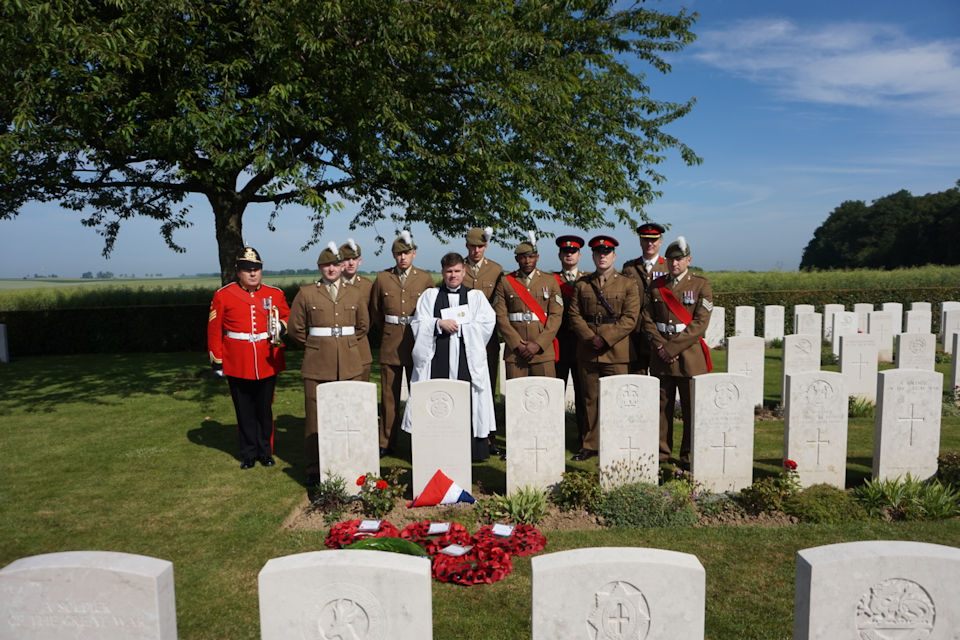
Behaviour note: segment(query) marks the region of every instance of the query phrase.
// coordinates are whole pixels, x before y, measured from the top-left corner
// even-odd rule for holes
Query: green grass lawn
[[[206,369],[203,354],[108,355],[25,358],[0,366],[0,455],[0,567],[24,556],[67,550],[108,550],[144,554],[174,562],[179,635],[183,640],[259,638],[257,574],[269,558],[324,548],[324,531],[285,531],[280,524],[304,497],[302,446],[303,420],[302,391],[297,370],[300,352],[290,352],[291,369],[280,376],[275,406],[277,467],[240,472],[236,448],[234,415],[224,382],[201,376]],[[795,555],[798,549],[844,541],[874,539],[917,540],[960,546],[960,519],[943,522],[859,523],[841,526],[743,527],[548,532],[547,552],[587,546],[645,546],[694,553],[707,569],[707,637],[714,640],[791,638]],[[437,640],[467,638],[512,639],[530,637],[530,558],[517,558],[514,573],[498,584],[470,588],[434,583],[434,636]],[[848,485],[869,477],[872,451],[872,418],[851,420]],[[773,420],[757,423],[755,476],[778,470],[783,444],[783,421]],[[779,402],[780,353],[768,352],[766,402]],[[475,476],[502,492],[504,462],[497,460],[476,469]],[[942,450],[960,450],[960,418],[943,419]],[[716,352],[717,371],[724,371],[724,352]],[[595,459],[569,468],[597,468]]]

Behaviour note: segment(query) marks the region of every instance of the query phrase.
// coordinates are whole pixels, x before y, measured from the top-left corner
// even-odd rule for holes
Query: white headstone
[[[820,336],[822,333],[822,314],[813,312],[798,313],[795,317],[795,333]]]
[[[401,383],[400,402],[406,402],[409,398],[409,384],[406,372],[406,368],[402,368]]]
[[[903,332],[903,307],[902,303],[894,302],[886,302],[881,305],[881,310],[890,313],[892,318],[892,330],[895,335]]]
[[[953,391],[955,400],[957,399],[958,389],[958,385],[960,385],[960,350],[957,349],[960,347],[960,333],[955,333],[953,337],[952,344],[951,373],[951,388]]]
[[[902,369],[911,369],[934,370],[935,366],[936,344],[935,336],[930,333],[901,333],[895,337],[895,367]]]
[[[945,324],[945,313],[952,310],[960,310],[960,301],[944,301],[940,303],[940,337],[943,338],[943,328]]]
[[[950,309],[943,313],[942,317],[941,332],[943,339],[942,343],[944,352],[948,354],[952,352],[952,335],[960,330],[960,309]]]
[[[568,374],[565,386],[564,399],[565,411],[574,412],[576,407],[576,393],[573,378],[573,370],[572,367]]]
[[[535,556],[531,561],[532,609],[532,640],[631,639],[669,639],[700,640],[704,639],[705,597],[705,570],[694,555],[665,550],[634,547],[584,548]]]
[[[507,452],[506,473],[506,487],[508,495],[526,487],[533,487],[551,490],[560,483],[565,467],[564,427],[565,423],[564,394],[564,382],[556,378],[532,376],[510,379],[505,382],[505,394],[506,438],[510,445]]]
[[[692,377],[693,426],[691,470],[699,483],[714,492],[737,491],[752,484],[754,417],[753,403],[747,395],[748,379],[740,374],[711,373]]]
[[[319,467],[321,477],[336,476],[351,479],[367,473],[379,472],[379,454],[377,384],[360,381],[335,381],[317,385],[317,406],[324,409],[318,412],[318,433]],[[359,488],[352,482],[348,482],[346,488],[349,493],[358,494]]]
[[[177,636],[173,567],[172,562],[146,556],[106,551],[72,551],[46,554],[19,559],[0,570],[0,638],[23,640],[175,640]]]
[[[786,376],[786,391],[784,397],[785,418],[784,449],[786,458],[794,460],[798,465],[797,470],[802,487],[823,483],[843,489],[845,484],[848,419],[848,398],[842,373],[818,371],[814,372],[793,373]]]
[[[785,405],[786,399],[786,375],[793,373],[812,372],[819,371],[821,364],[821,341],[819,336],[805,335],[791,335],[784,337],[782,378],[780,387],[782,401]]]
[[[920,301],[916,301],[911,303],[910,310],[916,310],[928,312],[932,312],[932,305],[930,302]]]
[[[762,338],[751,336],[735,336],[728,339],[727,348],[727,373],[741,374],[748,378],[747,389],[747,397],[754,406],[763,405],[764,377],[764,365],[765,345]]]
[[[862,541],[828,545],[798,551],[795,584],[793,640],[835,640],[843,638],[870,640],[890,640],[953,639],[960,628],[960,580],[960,549],[921,542],[891,541]]]
[[[785,322],[784,316],[785,312],[783,305],[766,305],[764,308],[764,341],[768,343],[777,340],[782,340],[786,331],[784,330]]]
[[[725,340],[725,308],[721,307],[715,306],[711,312],[709,324],[704,336],[704,340],[709,348],[716,348],[722,346]]]
[[[804,313],[815,313],[815,306],[810,304],[799,304],[793,306],[793,333],[796,334],[801,333],[798,329],[797,315]]]
[[[8,340],[7,325],[0,322],[0,363],[9,363],[10,360],[9,355]]]
[[[834,317],[835,313],[845,311],[844,305],[832,303],[824,305],[823,320],[823,338],[830,343],[832,337]]]
[[[864,333],[868,331],[868,319],[869,313],[874,311],[874,305],[867,303],[855,303],[853,311],[857,314],[858,322],[858,332]]]
[[[419,495],[436,471],[440,470],[466,491],[470,491],[472,483],[472,436],[470,386],[468,382],[444,379],[435,379],[412,383],[409,404],[411,413],[412,491],[414,496]]]
[[[622,471],[614,475],[601,473],[601,481],[607,489],[615,484],[634,482],[657,483],[658,474],[659,432],[659,381],[656,377],[644,375],[613,375],[599,378],[599,411],[598,420],[600,432],[599,467],[602,471],[616,467]]]
[[[894,337],[892,316],[889,312],[879,311],[874,311],[869,313],[868,318],[868,333],[875,336],[877,339],[879,361],[889,363],[893,361],[893,335]]]
[[[431,562],[428,558],[381,551],[361,550],[326,550],[301,553],[268,560],[259,573],[260,638],[264,640],[317,639],[374,639],[418,640],[432,638]]]
[[[735,306],[735,313],[734,336],[755,336],[755,307],[751,306]]]
[[[506,368],[504,365],[504,359],[505,343],[500,342],[499,349],[500,350],[498,364],[498,393],[493,394],[498,398],[502,398],[505,389],[506,379]]]
[[[940,438],[943,376],[940,372],[905,369],[891,369],[879,373],[877,406],[875,416],[873,470],[873,479],[885,479],[903,476],[909,473],[914,479],[926,479],[937,473]]]
[[[868,334],[841,335],[840,342],[840,372],[844,375],[848,395],[872,402],[876,402],[878,363],[876,338]]]
[[[833,319],[833,327],[831,341],[832,351],[835,356],[839,356],[840,350],[840,337],[846,335],[855,335],[858,333],[857,328],[857,317],[854,312],[835,312]]]
[[[912,309],[906,312],[906,318],[905,322],[904,333],[931,333],[932,327],[932,316],[930,311],[921,309]]]

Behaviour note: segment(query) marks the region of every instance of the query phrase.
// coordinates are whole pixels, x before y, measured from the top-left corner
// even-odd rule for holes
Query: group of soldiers
[[[710,370],[709,351],[702,339],[712,311],[712,293],[707,279],[690,271],[690,246],[681,236],[660,255],[664,226],[646,222],[637,228],[642,254],[615,270],[617,239],[603,234],[586,241],[575,234],[556,237],[560,269],[554,273],[540,270],[536,236],[532,233],[514,249],[517,269],[509,273],[485,256],[493,230],[474,228],[467,233],[462,285],[482,293],[496,314],[496,327],[485,346],[490,389],[496,389],[502,336],[505,377],[544,376],[573,380],[580,448],[571,459],[581,462],[599,454],[598,405],[599,377],[630,373],[656,375],[660,380],[660,461],[672,459],[674,399],[679,392],[684,428],[678,462],[690,463],[690,378]],[[390,246],[395,265],[378,273],[374,281],[358,275],[362,252],[352,239],[338,248],[332,241],[318,256],[319,281],[301,287],[289,308],[280,289],[262,284],[262,260],[256,250],[246,246],[237,260],[237,281],[218,290],[213,297],[208,324],[209,357],[214,368],[227,378],[237,415],[242,469],[274,465],[272,405],[276,374],[285,369],[281,334],[305,348],[301,372],[304,384],[306,485],[319,483],[316,385],[335,380],[369,381],[373,357],[367,336],[372,324],[379,328],[381,385],[379,444],[381,457],[394,453],[403,416],[399,409],[403,377],[413,378],[414,320],[421,294],[436,286],[431,274],[414,265],[417,247],[406,230]],[[580,269],[581,249],[591,249],[594,269],[589,272]],[[492,433],[480,458],[502,453]]]

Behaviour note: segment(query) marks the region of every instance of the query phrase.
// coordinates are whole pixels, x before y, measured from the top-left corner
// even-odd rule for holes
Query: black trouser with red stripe
[[[274,428],[272,409],[276,380],[276,376],[255,380],[227,376],[231,395],[236,412],[241,459],[245,460],[261,458],[272,455]]]

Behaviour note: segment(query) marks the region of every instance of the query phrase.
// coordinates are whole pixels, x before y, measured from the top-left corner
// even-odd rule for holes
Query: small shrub
[[[784,340],[781,338],[774,338],[767,344],[767,348],[778,349],[782,348],[784,344]]]
[[[952,389],[948,389],[943,392],[941,413],[942,417],[953,418],[960,417],[960,387],[955,387]]]
[[[726,492],[722,493],[717,493],[705,492],[698,495],[695,502],[697,509],[701,515],[706,517],[718,515],[722,513],[744,513],[744,508],[734,495]]]
[[[699,516],[689,496],[682,490],[671,491],[669,485],[662,487],[645,483],[635,483],[618,487],[606,493],[598,508],[598,514],[602,517],[604,526],[641,528],[652,527],[687,526],[696,522]]]
[[[602,496],[602,490],[596,474],[580,470],[564,473],[556,493],[551,496],[550,500],[563,511],[568,511],[578,509],[583,509],[589,512],[594,512],[599,501]]]
[[[960,453],[954,452],[948,452],[939,456],[937,478],[942,484],[951,486],[956,489],[960,489]]]
[[[396,499],[402,497],[407,487],[399,481],[403,471],[400,467],[394,467],[382,478],[371,473],[365,474],[357,479],[356,484],[361,487],[358,499],[361,504],[361,508],[364,515],[375,518],[382,518],[393,509]]]
[[[875,408],[874,403],[866,399],[856,396],[850,396],[848,400],[848,417],[853,418],[868,418],[874,416]]]
[[[915,480],[908,474],[903,478],[880,480],[869,480],[855,490],[855,496],[871,517],[895,520],[933,520],[950,518],[960,513],[960,491],[950,485],[945,485],[937,480],[926,482]]]
[[[803,522],[812,523],[841,523],[866,519],[867,513],[852,494],[838,488],[824,484],[817,484],[789,496],[783,500],[782,509],[785,513],[795,516]]]
[[[657,461],[652,453],[646,460],[640,460],[629,462],[620,458],[610,465],[599,470],[600,482],[601,486],[608,487],[643,482],[645,478],[657,475],[649,473],[650,468],[657,469]]]
[[[783,466],[780,474],[759,479],[750,486],[743,489],[738,496],[738,500],[747,512],[752,514],[769,513],[776,511],[783,511],[783,501],[798,492],[800,488],[799,480],[796,470],[797,464],[793,461],[788,459],[783,461]]]
[[[343,477],[328,473],[327,478],[321,481],[311,493],[311,509],[323,512],[324,521],[328,524],[339,522],[342,518],[343,513],[351,498],[346,491],[346,482]]]
[[[548,501],[547,492],[533,487],[525,487],[505,497],[495,493],[491,499],[479,501],[477,507],[478,519],[485,522],[510,522],[518,524],[536,525],[543,519],[547,511]]]

